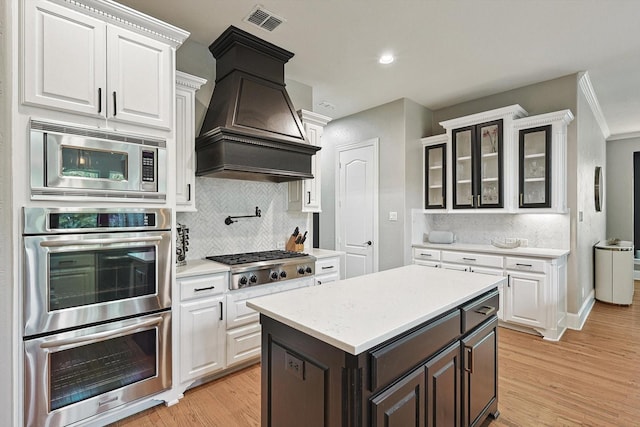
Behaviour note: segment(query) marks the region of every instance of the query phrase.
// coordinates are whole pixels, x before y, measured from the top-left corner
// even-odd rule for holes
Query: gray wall
[[[322,179],[322,212],[320,216],[320,248],[335,249],[335,166],[336,146],[360,142],[373,138],[379,138],[379,240],[378,244],[379,258],[379,271],[400,266],[405,264],[405,253],[410,242],[410,225],[410,210],[405,206],[409,200],[414,203],[418,186],[415,182],[421,182],[421,163],[420,156],[415,157],[407,164],[407,146],[414,150],[415,145],[419,145],[419,140],[430,128],[430,111],[408,99],[401,99],[330,122],[325,128],[323,138]],[[398,212],[398,221],[388,221],[390,211]],[[416,180],[410,184],[411,192],[407,192],[407,179]],[[400,240],[397,236],[407,236]]]
[[[606,145],[605,190],[604,195],[607,213],[606,218],[606,236],[615,237],[625,240],[633,241],[634,235],[634,218],[633,197],[634,181],[633,156],[635,152],[640,152],[640,136],[632,138],[609,141]]]
[[[593,245],[599,241],[606,238],[606,207],[600,212],[595,212],[594,193],[595,166],[606,167],[606,141],[589,105],[582,91],[578,89],[577,138],[576,150],[577,158],[576,178],[577,182],[576,201],[576,215],[571,215],[572,229],[577,231],[572,234],[572,245],[571,250],[574,255],[569,258],[568,274],[577,278],[576,287],[569,287],[567,298],[568,306],[571,312],[577,312],[594,287],[593,268]],[[578,217],[582,211],[582,220]]]

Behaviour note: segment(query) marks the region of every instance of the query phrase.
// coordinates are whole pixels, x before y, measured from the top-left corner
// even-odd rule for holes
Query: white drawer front
[[[451,262],[469,265],[474,265],[499,268],[503,268],[504,264],[502,256],[490,255],[474,253],[447,251],[442,251],[442,261]]]
[[[259,323],[254,323],[249,325],[231,330],[226,332],[227,354],[227,366],[231,366],[235,364],[259,357],[261,353],[261,327]]]
[[[418,248],[413,248],[413,255],[414,259],[418,260],[433,261],[439,261],[441,258],[439,250],[428,249]]]
[[[221,273],[223,274],[210,275],[183,279],[179,281],[181,296],[181,301],[197,298],[206,297],[224,292],[228,285],[228,277],[226,273]]]
[[[339,273],[340,265],[340,261],[339,257],[331,257],[329,258],[318,259],[315,264],[315,271],[316,275],[318,275],[336,272]]]
[[[523,271],[546,273],[547,262],[541,259],[524,258],[514,257],[506,257],[506,269],[512,270]]]
[[[439,268],[443,266],[442,265],[440,262],[428,261],[418,260],[414,260],[414,264],[421,265],[429,267]]]
[[[320,285],[340,280],[339,274],[338,272],[334,272],[334,273],[327,274],[323,274],[315,277],[315,283],[316,285]]]

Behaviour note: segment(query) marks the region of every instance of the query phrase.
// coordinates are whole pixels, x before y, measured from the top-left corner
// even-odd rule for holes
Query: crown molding
[[[186,31],[128,7],[110,0],[49,0],[55,3],[74,9],[84,14],[89,15],[118,26],[125,27],[135,32],[161,40],[177,48],[189,37],[190,33]]]
[[[324,126],[333,119],[331,118],[311,111],[300,109],[302,110],[298,110],[298,115],[301,120],[305,123],[309,123],[321,126]]]
[[[516,119],[512,122],[515,129],[523,128],[524,127],[541,126],[558,122],[567,125],[574,120],[574,116],[570,110],[568,109],[554,112],[548,113]]]
[[[640,139],[640,131],[634,131],[636,132],[632,132],[617,134],[612,135],[607,138],[607,142],[612,141],[624,140],[629,139]]]
[[[467,126],[479,123],[486,122],[503,118],[510,118],[514,119],[529,115],[519,104],[515,104],[509,106],[487,111],[445,121],[439,122],[440,125],[446,129],[450,129]]]
[[[445,134],[436,134],[438,135],[434,135],[426,137],[420,139],[422,145],[432,145],[440,143],[444,143],[448,142],[449,135]]]
[[[176,85],[196,90],[199,90],[202,85],[206,84],[207,80],[181,71],[176,70]]]
[[[578,74],[578,81],[579,87],[585,97],[605,139],[609,138],[611,133],[599,103],[591,82],[588,72],[586,71]]]

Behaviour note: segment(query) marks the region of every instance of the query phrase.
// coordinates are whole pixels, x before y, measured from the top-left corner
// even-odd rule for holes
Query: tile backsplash
[[[483,214],[479,213],[463,214],[425,214],[420,210],[412,210],[412,244],[422,244],[423,234],[432,230],[445,231],[451,231],[455,234],[457,243],[490,244],[491,239],[519,238],[528,240],[528,247],[563,249],[568,249],[570,245],[570,215],[554,214]]]
[[[283,245],[297,226],[303,232],[308,229],[311,235],[311,214],[287,211],[287,202],[288,183],[259,182],[214,178],[196,178],[196,202],[197,212],[177,213],[176,220],[189,228],[189,249],[186,260],[202,259],[206,256],[277,249],[279,245]],[[256,206],[261,210],[261,217],[251,218],[242,218],[230,225],[224,223],[226,216],[254,215]],[[311,248],[312,238],[308,234],[304,248]]]

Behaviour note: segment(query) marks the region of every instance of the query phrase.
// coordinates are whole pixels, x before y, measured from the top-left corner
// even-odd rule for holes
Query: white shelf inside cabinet
[[[489,152],[491,153],[486,153],[482,154],[482,157],[485,158],[493,158],[498,156],[498,153],[496,152]]]
[[[195,93],[208,80],[198,77],[180,71],[176,71],[176,119],[175,130],[176,152],[176,212],[191,212],[196,211],[195,196]]]
[[[573,121],[574,117],[571,111],[567,109],[549,113],[520,118],[513,121],[513,137],[515,141],[519,141],[519,134],[521,130],[551,125],[551,168],[550,172],[551,182],[551,208],[516,208],[517,213],[568,213],[566,188],[567,184],[567,127]],[[546,153],[533,153],[524,155],[524,159],[544,158]],[[515,164],[519,164],[519,144],[517,144],[514,159]],[[518,199],[520,189],[516,188],[514,194],[514,200]],[[536,178],[526,178],[524,182],[538,182]],[[519,182],[517,167],[514,182]],[[515,207],[519,206],[516,201]]]

